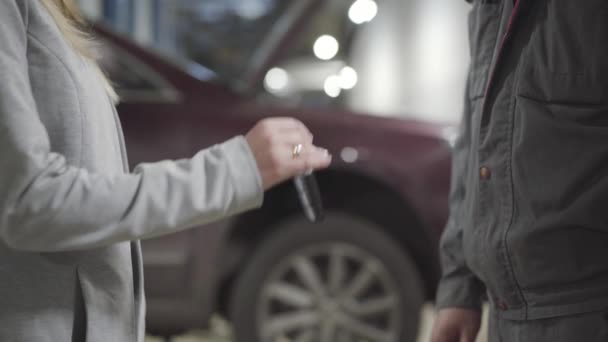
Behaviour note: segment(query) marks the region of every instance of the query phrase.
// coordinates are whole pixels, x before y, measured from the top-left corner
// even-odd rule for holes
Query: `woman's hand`
[[[311,170],[315,170],[328,167],[331,162],[331,157],[326,149],[313,146],[313,137],[309,130],[300,121],[290,118],[271,118],[263,120],[256,124],[245,137],[255,157],[262,178],[264,191],[288,179]]]

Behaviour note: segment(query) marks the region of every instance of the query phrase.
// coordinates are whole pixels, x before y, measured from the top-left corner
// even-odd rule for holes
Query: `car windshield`
[[[256,52],[278,20],[284,15],[288,7],[296,1],[292,0],[174,0],[172,1],[157,1],[135,2],[138,7],[145,5],[145,9],[128,6],[120,6],[114,1],[109,1],[104,7],[103,21],[120,32],[129,35],[140,43],[178,61],[190,71],[196,73],[196,64],[212,71],[221,78],[230,81],[241,77]],[[140,21],[138,17],[146,17]],[[195,63],[182,63],[186,61]]]
[[[254,67],[265,68],[256,72],[254,89],[260,100],[298,106],[339,107],[375,115],[405,116],[437,121],[457,122],[462,106],[466,72],[469,58],[466,17],[470,7],[463,1],[441,0],[323,0],[311,11],[295,12],[296,16],[306,14],[294,32],[294,9],[313,0],[174,0],[133,2],[138,6],[104,9],[103,18],[120,31],[130,34],[138,41],[178,60],[195,62],[185,65],[194,75],[202,69],[210,70],[221,80],[234,83],[247,78]]]
[[[223,77],[230,79],[238,79],[244,73],[249,62],[278,19],[282,16],[286,9],[293,1],[285,0],[211,0],[189,1],[182,0],[175,3],[175,16],[179,19],[175,20],[175,38],[163,43],[173,45],[176,51],[181,55],[208,67]]]

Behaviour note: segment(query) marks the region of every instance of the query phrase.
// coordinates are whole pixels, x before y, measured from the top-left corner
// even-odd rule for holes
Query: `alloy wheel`
[[[278,264],[264,282],[257,306],[257,330],[262,342],[396,342],[400,333],[400,326],[403,316],[400,292],[395,280],[383,263],[377,258],[361,248],[345,242],[327,242],[308,246],[294,251]]]

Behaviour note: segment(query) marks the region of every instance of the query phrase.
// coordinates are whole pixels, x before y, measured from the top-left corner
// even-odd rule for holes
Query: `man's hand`
[[[479,310],[456,308],[446,308],[439,311],[434,323],[431,342],[474,342],[479,332],[481,321],[481,314]]]
[[[261,121],[246,135],[246,139],[254,155],[261,175],[264,189],[266,190],[283,181],[305,172],[328,167],[331,162],[331,157],[327,150],[317,147],[313,145],[313,136],[300,120],[289,118],[269,118]]]

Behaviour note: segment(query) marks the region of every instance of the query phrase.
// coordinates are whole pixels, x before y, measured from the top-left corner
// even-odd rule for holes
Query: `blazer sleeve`
[[[39,252],[87,249],[124,241],[158,236],[211,222],[262,205],[263,191],[258,168],[248,145],[243,137],[237,137],[227,142],[202,151],[190,159],[138,165],[132,174],[109,175],[90,172],[84,169],[68,165],[64,156],[51,151],[48,134],[40,119],[30,86],[26,56],[27,32],[27,0],[0,0],[0,241],[14,249]]]
[[[440,309],[450,307],[455,307],[480,309],[483,296],[485,290],[483,284],[472,272],[468,267],[464,256],[463,243],[463,225],[466,220],[462,219],[464,208],[465,194],[467,190],[466,177],[469,161],[469,155],[471,147],[471,107],[467,86],[467,93],[465,97],[465,104],[464,113],[461,125],[461,131],[454,147],[453,153],[450,198],[449,202],[450,208],[450,215],[440,242],[440,257],[442,269],[442,276],[438,288],[436,299],[436,307]]]

